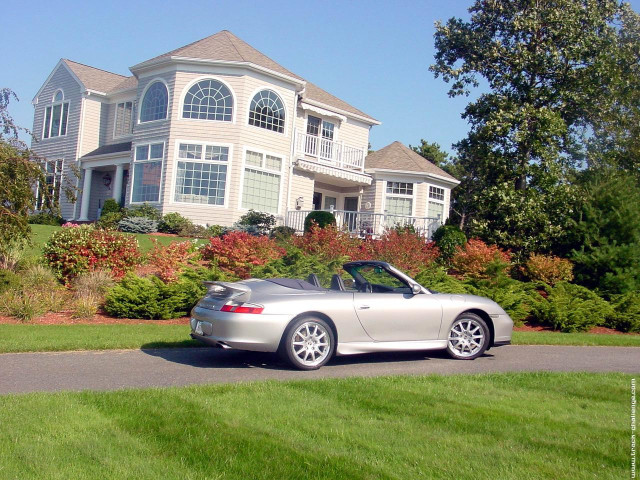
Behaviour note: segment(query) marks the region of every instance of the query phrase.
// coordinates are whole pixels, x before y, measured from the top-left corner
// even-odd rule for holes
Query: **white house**
[[[231,225],[249,209],[272,213],[283,223],[300,229],[307,213],[315,208],[333,210],[344,228],[361,233],[376,233],[385,227],[402,222],[430,230],[448,217],[450,189],[460,182],[397,142],[367,156],[370,129],[381,122],[282,67],[228,31],[221,32],[133,66],[129,77],[61,59],[34,98],[34,152],[47,159],[47,182],[58,197],[63,218],[79,221],[96,220],[104,200],[112,197],[124,205],[151,203],[163,213],[178,212],[199,224]],[[58,193],[62,182],[74,181],[82,192],[74,204]]]

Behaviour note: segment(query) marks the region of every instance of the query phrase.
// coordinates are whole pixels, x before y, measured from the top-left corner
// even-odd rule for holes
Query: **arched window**
[[[250,107],[249,118],[249,124],[281,133],[284,131],[285,112],[283,104],[279,96],[274,92],[270,90],[262,90],[253,97]]]
[[[62,90],[57,90],[55,93],[54,97],[53,102],[62,102],[64,99],[64,95]]]
[[[166,87],[162,82],[157,81],[148,88],[142,100],[140,115],[140,122],[146,122],[165,119],[167,117],[168,97],[168,92]]]
[[[184,99],[183,112],[183,118],[202,119],[208,120],[231,121],[233,112],[233,98],[229,89],[222,83],[212,79],[207,80],[203,80],[193,85],[188,91]]]

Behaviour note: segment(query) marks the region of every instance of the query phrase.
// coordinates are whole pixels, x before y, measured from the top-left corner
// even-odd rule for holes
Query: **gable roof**
[[[66,59],[61,60],[65,64],[87,89],[105,93],[115,90],[118,86],[128,79],[128,77],[103,70]]]
[[[177,57],[183,57],[207,60],[250,63],[293,78],[306,83],[303,98],[318,102],[364,118],[375,123],[379,123],[376,119],[363,112],[292,72],[282,66],[227,30],[222,31],[200,40],[158,56],[144,62],[140,65],[151,63],[164,58]]]
[[[398,171],[417,172],[435,175],[459,183],[457,179],[440,168],[411,149],[407,147],[398,141],[396,141],[387,146],[366,156],[365,161],[365,171],[369,169],[378,169]]]

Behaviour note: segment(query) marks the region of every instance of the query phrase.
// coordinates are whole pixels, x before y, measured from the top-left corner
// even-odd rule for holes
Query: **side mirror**
[[[414,295],[422,292],[422,287],[418,284],[413,284],[411,288]]]

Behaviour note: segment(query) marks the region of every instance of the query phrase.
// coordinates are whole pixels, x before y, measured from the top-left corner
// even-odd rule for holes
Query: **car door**
[[[389,292],[381,293],[375,293],[355,292],[354,297],[354,307],[357,315],[363,327],[369,336],[376,341],[386,342],[393,341],[409,341],[434,340],[438,338],[442,317],[442,306],[436,295],[425,293],[414,294]]]

